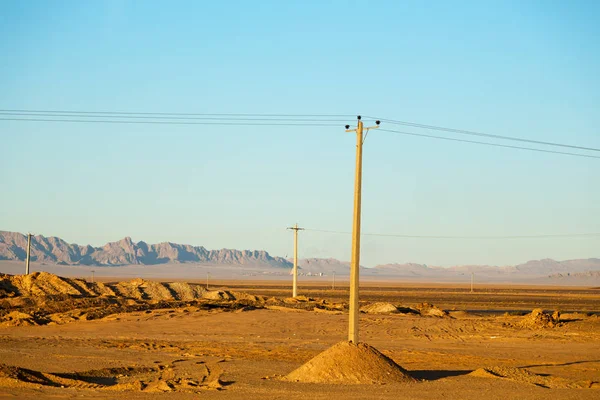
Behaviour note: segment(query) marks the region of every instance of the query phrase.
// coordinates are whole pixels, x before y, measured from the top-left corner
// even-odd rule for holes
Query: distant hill
[[[578,285],[585,284],[589,285],[594,284],[600,284],[600,270],[592,271],[559,273],[552,274],[548,276],[550,282],[560,285]]]
[[[266,251],[234,250],[230,249],[208,250],[201,246],[184,245],[167,242],[156,244],[148,244],[142,241],[135,243],[128,237],[116,242],[111,242],[101,247],[94,247],[87,245],[70,244],[57,237],[46,237],[38,235],[32,238],[32,261],[49,264],[87,266],[119,266],[132,265],[193,264],[256,267],[259,274],[270,273],[279,276],[282,267],[288,269],[292,267],[292,260],[269,255]],[[361,276],[384,281],[391,280],[445,282],[457,282],[468,283],[473,273],[475,282],[505,282],[569,284],[598,284],[600,272],[600,258],[559,261],[550,259],[534,260],[514,266],[465,265],[461,266],[443,267],[414,263],[378,265],[372,268],[361,267]],[[348,276],[350,271],[350,262],[330,258],[305,258],[299,260],[300,275],[321,276],[329,276],[334,273],[340,276]],[[0,231],[0,260],[24,261],[26,256],[27,236],[20,233]]]
[[[575,278],[591,278],[600,279],[600,271],[584,271],[586,272],[570,273],[565,273],[567,274],[559,273],[553,274],[548,277],[550,278],[564,279]]]
[[[445,272],[444,268],[434,266],[430,267],[424,264],[408,263],[403,264],[391,264],[379,265],[373,268],[373,273],[386,276],[390,275],[406,277],[406,278],[417,277],[430,277]]]
[[[579,284],[594,283],[600,275],[600,259],[593,258],[589,259],[558,261],[548,259],[531,261],[519,265],[511,266],[467,265],[462,266],[442,267],[415,263],[393,264],[378,265],[372,268],[361,267],[361,276],[375,279],[388,280],[451,282],[459,282],[468,283],[473,273],[475,282],[501,282],[542,283],[551,280],[561,279],[568,284],[575,281]],[[350,263],[330,258],[309,258],[299,260],[299,266],[302,274],[316,274],[331,275],[335,272],[339,276],[349,275],[350,269]],[[567,279],[570,273],[571,279]]]
[[[311,273],[315,274],[322,273],[327,275],[331,275],[334,271],[337,274],[349,274],[350,266],[350,262],[345,262],[332,258],[307,258],[299,260],[299,266],[301,270],[305,273]]]
[[[588,259],[584,259],[561,261],[557,261],[550,259],[537,260],[518,265],[514,268],[521,272],[531,274],[541,274],[543,275],[561,273],[567,274],[596,270],[600,270],[600,259],[596,258],[592,258]]]
[[[596,279],[595,271],[600,271],[600,258],[559,261],[548,259],[530,261],[514,266],[499,266],[476,265],[441,267],[410,263],[406,264],[392,264],[380,265],[370,269],[369,273],[381,276],[391,276],[400,278],[417,280],[421,279],[447,281],[459,281],[468,282],[472,273],[477,281],[509,281],[513,282],[520,281],[524,282],[550,278],[555,279],[562,275],[575,274],[582,274],[576,276],[582,281],[587,278],[591,280]]]
[[[111,242],[101,247],[83,246],[75,244],[70,244],[59,238],[37,235],[32,238],[31,252],[33,261],[64,265],[109,266],[128,265],[150,265],[174,263],[232,264],[291,268],[292,264],[283,258],[270,256],[266,251],[250,250],[243,251],[226,249],[218,250],[208,250],[201,246],[184,245],[167,242],[156,244],[148,244],[142,241],[135,243],[128,237],[116,242]],[[20,233],[0,231],[0,260],[26,260],[27,236]]]

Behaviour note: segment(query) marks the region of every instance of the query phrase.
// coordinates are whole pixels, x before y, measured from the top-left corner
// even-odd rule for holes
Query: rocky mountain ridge
[[[178,244],[167,242],[155,244],[148,244],[142,241],[136,243],[129,237],[113,242],[108,243],[102,247],[83,246],[76,244],[70,244],[60,238],[37,235],[32,237],[31,253],[33,261],[63,265],[108,266],[131,265],[151,265],[173,263],[235,264],[291,268],[292,264],[283,258],[270,256],[268,252],[260,250],[234,250],[230,249],[208,250],[204,247]],[[0,260],[26,260],[27,236],[20,233],[0,231]]]

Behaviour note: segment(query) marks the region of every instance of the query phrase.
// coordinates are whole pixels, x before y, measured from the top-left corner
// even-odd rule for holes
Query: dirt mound
[[[31,326],[40,324],[34,316],[30,314],[17,311],[13,311],[3,316],[0,320],[4,325],[11,326]]]
[[[0,364],[0,385],[5,386],[17,386],[22,383],[27,383],[39,385],[47,385],[51,384],[50,380],[40,372],[17,367]]]
[[[391,303],[383,302],[375,302],[377,303],[372,303],[364,306],[360,308],[360,312],[372,314],[381,314],[398,313],[398,308]]]
[[[280,306],[284,304],[284,303],[282,300],[275,297],[270,297],[265,300],[265,305],[270,306]]]
[[[282,379],[289,381],[300,382],[346,384],[379,384],[405,382],[411,382],[416,381],[403,368],[374,348],[364,343],[355,344],[345,341],[333,346],[315,357]]]
[[[144,373],[154,371],[154,369],[148,368],[138,368],[130,367],[91,371],[80,373],[48,373],[0,364],[0,386],[18,387],[31,386],[38,388],[41,386],[49,386],[69,388],[88,389],[131,390],[140,390],[144,387],[141,381],[123,382],[118,382],[122,377],[126,378]]]
[[[206,290],[201,285],[191,285],[187,283],[164,283],[138,279],[110,284],[88,282],[82,279],[73,279],[60,277],[56,275],[44,272],[36,272],[28,275],[12,275],[0,274],[0,298],[31,297],[94,297],[98,296],[117,297],[122,297],[140,300],[170,301],[177,300],[188,301],[202,298]]]
[[[315,302],[315,299],[302,295],[298,296],[294,298],[294,297],[285,298],[283,301],[288,304],[293,304],[311,302]]]
[[[316,313],[328,314],[333,315],[342,315],[343,313],[342,311],[334,309],[328,308],[322,308],[316,307],[312,310]]]
[[[588,388],[597,387],[596,383],[592,381],[583,381],[573,382],[563,378],[547,375],[538,375],[524,368],[509,367],[503,366],[493,366],[495,367],[482,368],[475,370],[468,375],[487,378],[501,378],[523,383],[534,385],[547,388]]]
[[[467,318],[471,316],[468,312],[460,310],[456,311],[450,311],[449,314],[452,318]]]
[[[198,393],[202,390],[224,390],[224,384],[220,379],[223,372],[217,361],[208,363],[194,360],[177,360],[170,364],[153,367],[120,367],[69,373],[47,373],[8,365],[0,364],[0,387],[32,387],[49,386],[84,389],[98,389],[118,391],[169,392],[169,391]]]
[[[14,296],[22,295],[25,296],[49,296],[66,295],[70,296],[91,295],[97,295],[94,291],[87,287],[87,283],[83,280],[63,278],[46,272],[35,272],[28,275],[18,275],[12,276],[8,275],[4,275],[1,281],[0,286],[2,286],[4,292],[10,292]]]
[[[264,303],[267,299],[263,296],[259,296],[241,292],[230,292],[234,297],[236,301],[245,301],[251,303]]]
[[[130,281],[120,282],[110,286],[118,297],[125,297],[138,300],[171,301],[178,300],[188,301],[202,298],[206,291],[202,286],[179,282],[171,283],[148,281],[138,278]]]
[[[447,317],[449,316],[448,312],[445,311],[429,303],[424,302],[416,306],[417,311],[423,316],[430,316],[444,318],[442,317]]]
[[[235,296],[230,292],[228,291],[218,290],[214,290],[212,291],[205,291],[203,295],[202,294],[202,298],[212,300],[235,300]]]
[[[116,294],[114,290],[108,285],[98,282],[90,282],[84,281],[86,284],[93,292],[92,297],[93,295],[100,296],[108,296],[108,297],[112,296],[116,296]]]
[[[119,296],[140,300],[172,300],[174,299],[169,290],[163,285],[159,283],[144,280],[139,278],[130,281],[120,282],[112,287]]]
[[[0,298],[10,298],[16,296],[20,294],[17,287],[16,288],[12,282],[13,275],[11,275],[0,273]]]
[[[560,325],[560,314],[557,310],[552,314],[544,312],[542,309],[534,309],[531,313],[523,317],[523,319],[516,325],[521,328],[538,329],[553,328]]]
[[[191,285],[187,283],[176,282],[165,284],[168,288],[173,294],[176,299],[186,301],[194,300],[202,297],[206,290],[203,286],[199,285]]]
[[[165,308],[179,308],[193,306],[203,309],[218,308],[229,311],[245,311],[265,307],[266,297],[222,290],[207,291],[201,285],[178,282],[174,283],[164,283],[139,279],[107,284],[86,282],[85,280],[64,278],[52,274],[38,272],[28,275],[10,275],[0,274],[1,295],[6,296],[0,299],[0,324],[7,326],[17,326],[63,324],[76,321],[100,319],[120,313],[144,311]]]
[[[69,387],[93,389],[104,387],[100,384],[71,378],[68,374],[54,374],[41,372],[13,366],[9,366],[4,364],[0,364],[0,386],[31,386],[38,387],[42,385],[47,386]]]

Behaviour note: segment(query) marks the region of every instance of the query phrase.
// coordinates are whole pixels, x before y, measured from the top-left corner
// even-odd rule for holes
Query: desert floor
[[[475,292],[447,285],[383,285],[371,283],[362,288],[361,300],[367,302],[383,301],[410,306],[426,301],[450,312],[445,317],[428,317],[415,314],[361,314],[360,327],[361,340],[373,346],[407,370],[417,381],[409,383],[387,384],[321,384],[282,381],[282,377],[347,336],[348,312],[305,307],[203,307],[191,304],[162,304],[158,307],[115,313],[99,319],[35,326],[0,326],[0,361],[9,376],[14,366],[14,378],[0,380],[0,398],[70,399],[74,398],[113,399],[167,398],[172,399],[212,398],[251,399],[338,399],[353,398],[376,399],[599,399],[600,392],[600,290],[592,288],[481,287]],[[228,288],[257,295],[288,297],[288,282],[231,282],[214,283],[211,289]],[[522,327],[523,311],[537,308],[563,311],[558,327]],[[325,286],[309,285],[300,289],[301,294],[326,300],[331,304],[347,300],[347,288],[331,290]],[[503,375],[472,373],[488,367],[509,371]]]

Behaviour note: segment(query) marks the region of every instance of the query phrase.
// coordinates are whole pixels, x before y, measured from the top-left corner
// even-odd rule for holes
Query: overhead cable
[[[520,239],[539,239],[562,238],[574,238],[599,237],[600,233],[586,233],[564,234],[523,235],[485,236],[458,236],[436,235],[418,235],[396,234],[368,233],[361,233],[361,236],[368,236],[391,237],[417,239],[452,239],[475,240]],[[305,228],[306,231],[320,232],[324,233],[341,234],[351,234],[352,232],[328,230]]]
[[[551,150],[540,149],[534,148],[500,144],[496,143],[483,142],[463,139],[459,139],[440,136],[423,134],[417,133],[386,129],[381,128],[380,131],[395,133],[405,135],[430,138],[449,141],[459,142],[483,145],[505,148],[525,150],[537,152],[557,154],[589,158],[600,159],[600,156],[595,156],[587,154],[579,153],[564,152]]]
[[[439,126],[422,124],[396,120],[381,118],[380,121],[388,123],[419,128],[456,133],[475,136],[486,137],[496,139],[516,141],[550,146],[570,148],[574,149],[600,152],[600,148],[595,148],[561,143],[542,141],[516,137],[499,135],[473,131],[443,127]]]

